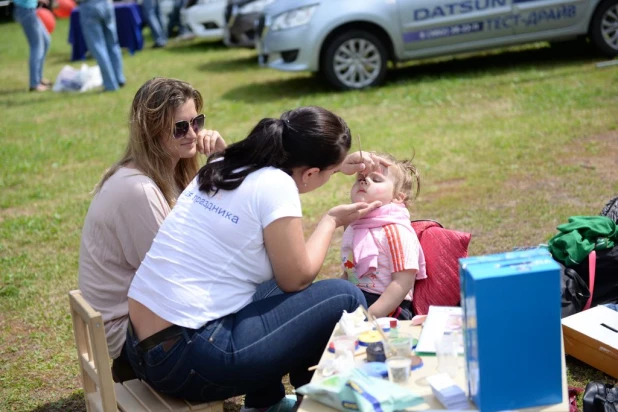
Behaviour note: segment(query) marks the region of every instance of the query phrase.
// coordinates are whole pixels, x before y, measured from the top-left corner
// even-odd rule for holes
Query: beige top
[[[170,212],[170,208],[162,193],[152,180],[135,169],[122,167],[108,179],[98,193],[94,196],[86,217],[82,232],[79,262],[79,287],[84,297],[96,311],[101,312],[105,327],[110,358],[117,358],[120,354],[124,343],[128,319],[128,290],[137,269],[148,251],[157,232],[164,219]]]

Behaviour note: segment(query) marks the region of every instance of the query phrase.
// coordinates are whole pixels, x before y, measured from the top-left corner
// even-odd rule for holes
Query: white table
[[[437,368],[437,360],[436,356],[422,356],[424,367],[413,371],[407,386],[415,395],[423,397],[425,402],[406,410],[414,411],[427,410],[442,410],[446,409],[442,405],[433,395],[430,387],[426,381],[426,377],[438,373]],[[548,406],[522,409],[520,412],[530,412],[534,411],[541,412],[569,412],[568,389],[566,375],[566,367],[563,346],[562,351],[562,376],[563,398],[562,403]],[[319,412],[334,411],[334,409],[313,400],[305,396],[298,410],[301,412]],[[421,330],[421,326],[412,326],[410,321],[399,321],[399,331],[403,333],[408,333],[417,338],[419,337]],[[467,393],[467,383],[466,383],[463,357],[461,357],[457,376],[454,381]],[[323,378],[318,369],[312,378],[312,382],[318,382]],[[326,349],[321,360],[329,359],[334,359],[334,355]],[[469,402],[469,410],[477,410],[472,402]],[[337,334],[337,329],[333,332],[333,336]]]

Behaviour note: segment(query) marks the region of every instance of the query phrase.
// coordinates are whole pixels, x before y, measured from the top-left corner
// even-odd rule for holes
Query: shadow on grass
[[[258,68],[257,55],[253,55],[234,59],[230,59],[211,61],[199,66],[199,70],[213,72],[221,72],[223,73],[233,71],[241,71],[248,68]]]
[[[68,99],[72,99],[74,100],[93,97],[95,95],[103,93],[102,91],[89,91],[81,93],[79,92],[53,92],[52,90],[45,92],[28,92],[27,89],[22,87],[12,89],[0,90],[0,108],[5,108],[27,106],[34,104],[43,103],[52,104],[57,101],[62,101]],[[114,94],[113,92],[109,92],[109,94]]]
[[[590,366],[571,356],[566,356],[566,362],[572,384],[578,387],[584,388],[588,382],[593,381],[618,385],[618,380]]]
[[[78,391],[65,398],[60,399],[56,401],[47,403],[39,406],[31,410],[31,412],[79,412],[86,411],[86,407],[85,402],[84,395],[82,391]]]
[[[61,53],[57,52],[51,53],[46,57],[46,64],[62,64],[71,65],[76,68],[80,68],[82,64],[86,64],[90,66],[98,64],[96,61],[87,50],[86,58],[79,60],[71,60],[71,52],[67,53],[63,52]],[[122,56],[125,58],[127,56]]]
[[[30,411],[31,412],[83,412],[87,411],[83,392],[84,391],[80,390],[65,398],[60,399],[56,401],[40,405]],[[238,412],[243,404],[244,402],[243,397],[236,397],[225,400],[223,406],[225,412]]]
[[[248,103],[253,103],[275,101],[280,99],[304,97],[320,93],[329,92],[333,90],[323,81],[317,76],[305,76],[289,79],[284,79],[244,85],[230,90],[221,97],[226,100],[241,101]]]
[[[522,50],[507,50],[502,52],[461,57],[454,57],[448,60],[422,62],[414,65],[392,70],[389,74],[387,84],[397,82],[424,82],[444,79],[445,77],[474,78],[488,75],[498,75],[516,70],[520,70],[532,68],[537,69],[550,69],[560,67],[578,66],[584,63],[595,62],[599,60],[599,56],[594,53],[594,47],[582,41],[573,41],[564,43],[559,43],[546,47]],[[568,76],[570,73],[562,73],[555,76]],[[540,79],[525,79],[524,81],[537,81]],[[573,72],[581,72],[580,67]]]
[[[435,60],[421,61],[412,65],[389,70],[385,86],[391,85],[424,83],[442,80],[449,77],[471,79],[491,75],[496,75],[528,69],[545,69],[573,67],[572,72],[553,73],[551,77],[566,77],[582,71],[581,64],[597,62],[601,59],[594,52],[593,47],[581,41],[561,43],[552,46],[521,50],[507,50],[497,53],[484,54],[452,58],[447,60]],[[222,97],[229,100],[239,100],[250,103],[278,100],[280,99],[301,97],[318,93],[329,92],[337,93],[334,89],[328,85],[318,76],[305,76],[284,79],[261,83],[244,85],[230,90]],[[226,62],[213,62],[215,68],[232,67],[238,67],[247,60],[242,59],[238,61]],[[547,76],[539,78],[525,78],[514,81],[508,79],[509,83],[521,83],[547,80]],[[592,66],[590,70],[596,70]]]
[[[190,43],[184,43],[180,41],[177,42],[172,39],[165,48],[160,50],[167,52],[179,54],[201,53],[211,51],[222,50],[226,50],[227,48],[222,41],[212,42],[214,41],[194,41]]]

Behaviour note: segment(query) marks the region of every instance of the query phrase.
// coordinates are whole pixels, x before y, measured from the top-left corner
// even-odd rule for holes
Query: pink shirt
[[[417,270],[416,279],[422,279],[427,278],[425,260],[424,255],[417,237],[413,230],[399,229],[394,223],[381,227],[369,229],[369,232],[378,248],[377,268],[372,268],[366,273],[360,275],[356,273],[356,266],[353,253],[354,229],[350,226],[345,230],[342,241],[341,253],[343,270],[347,275],[349,280],[363,290],[371,293],[382,294],[392,280],[392,273],[413,269]],[[414,287],[413,286],[405,299],[412,301]]]

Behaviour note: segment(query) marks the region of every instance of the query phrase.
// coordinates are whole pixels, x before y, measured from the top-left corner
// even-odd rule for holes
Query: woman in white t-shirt
[[[345,122],[333,113],[318,107],[303,107],[285,113],[278,119],[267,118],[260,121],[246,138],[211,156],[196,178],[179,197],[175,207],[163,224],[134,278],[129,291],[130,324],[126,344],[128,357],[138,376],[163,393],[190,400],[210,401],[246,394],[245,407],[261,409],[290,410],[295,402],[285,397],[281,378],[289,372],[291,384],[296,387],[308,383],[312,374],[306,368],[317,363],[343,310],[350,312],[367,303],[358,288],[341,279],[325,280],[313,283],[322,265],[333,234],[337,228],[349,224],[379,206],[380,202],[347,204],[332,208],[323,216],[307,240],[304,236],[300,195],[324,185],[335,172],[353,173],[378,168],[379,158],[347,153],[351,144],[351,134]],[[282,293],[252,301],[256,287],[274,278]]]
[[[155,78],[146,82],[135,95],[130,114],[130,135],[125,153],[119,161],[107,170],[97,186],[83,226],[79,262],[79,286],[85,298],[103,316],[110,358],[114,359],[112,370],[116,382],[136,378],[123,351],[128,321],[128,289],[134,274],[151,245],[155,235],[180,193],[191,181],[199,170],[198,153],[207,154],[225,148],[225,143],[217,131],[203,129],[205,116],[201,113],[203,102],[200,93],[189,84],[175,79]]]

